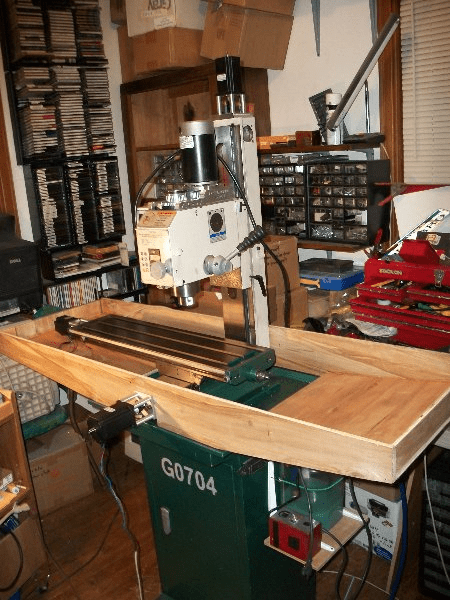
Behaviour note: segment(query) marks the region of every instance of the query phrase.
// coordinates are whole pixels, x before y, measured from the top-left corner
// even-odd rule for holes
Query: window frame
[[[379,82],[380,130],[386,135],[382,150],[382,157],[391,159],[391,180],[395,183],[403,183],[404,175],[403,134],[402,83],[400,24],[379,60],[378,64],[379,72]],[[377,26],[380,31],[391,13],[400,14],[400,0],[377,0]]]

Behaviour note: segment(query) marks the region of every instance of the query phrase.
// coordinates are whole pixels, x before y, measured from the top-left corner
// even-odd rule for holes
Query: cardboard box
[[[199,55],[202,41],[202,31],[193,29],[173,27],[154,31],[122,41],[121,52],[122,69],[124,60],[131,64],[132,68],[126,75],[135,79],[149,74],[155,71],[171,68],[195,67],[210,62]],[[126,54],[122,60],[122,48]]]
[[[267,236],[264,241],[280,261],[286,270],[289,284],[289,289],[292,290],[300,287],[298,254],[297,243],[297,238],[293,236]],[[284,279],[281,270],[273,257],[266,251],[265,256],[267,286],[276,288],[278,293],[283,293],[285,286]]]
[[[208,10],[206,16],[201,46],[201,56],[211,59],[215,59],[227,55],[240,57],[242,66],[269,69],[283,69],[290,38],[293,20],[293,16],[250,9],[224,4],[217,8],[215,3],[208,3]]]
[[[126,14],[128,31],[128,35],[131,37],[160,29],[178,27],[182,28],[202,30],[204,26],[206,7],[206,3],[199,0],[172,0],[169,2],[159,2],[144,0],[126,0]]]
[[[39,510],[42,516],[60,507],[93,493],[93,483],[85,443],[83,439],[76,433],[70,425],[64,424],[47,433],[32,439],[27,443],[27,450],[34,487]]]
[[[402,516],[402,507],[401,500],[393,501],[361,488],[355,485],[355,496],[363,514],[367,514],[370,520],[369,525],[372,535],[373,549],[373,553],[389,561],[392,560],[393,555],[396,545],[397,537],[401,534]],[[368,547],[366,531],[364,530],[352,539],[353,542],[365,548]],[[345,501],[346,508],[354,508],[351,494],[347,483],[346,482]]]
[[[274,145],[278,144],[282,144],[287,146],[291,145],[295,145],[295,135],[287,134],[286,135],[272,136],[261,136],[257,138],[257,149],[270,149]]]
[[[7,600],[46,562],[46,556],[37,520],[28,516],[14,531],[15,536],[17,537],[23,551],[23,568],[19,579],[13,588],[7,592],[0,592],[0,600]],[[6,535],[0,539],[0,554],[1,558],[0,581],[0,588],[4,588],[12,582],[20,565],[17,545],[11,535]]]
[[[290,310],[289,327],[299,329],[303,328],[303,320],[308,317],[308,305],[306,288],[302,287],[298,287],[293,289],[289,292],[290,296]],[[285,327],[285,321],[284,314],[285,310],[285,298],[283,293],[277,293],[280,288],[268,287],[268,301],[269,323],[271,325]]]
[[[223,0],[223,4],[233,5],[238,7],[258,10],[268,12],[270,12],[287,15],[292,15],[294,10],[295,0]]]

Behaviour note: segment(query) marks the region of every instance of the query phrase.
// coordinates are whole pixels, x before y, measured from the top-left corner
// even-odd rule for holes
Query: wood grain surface
[[[137,391],[152,395],[157,421],[160,426],[210,446],[237,453],[377,481],[394,482],[450,421],[450,359],[448,355],[428,351],[410,352],[408,348],[392,348],[379,344],[281,328],[271,328],[271,339],[277,355],[277,364],[305,372],[319,374],[317,380],[269,412],[218,398],[143,375],[139,365],[133,370],[129,363],[118,358],[107,363],[86,354],[64,351],[66,338],[53,331],[56,314],[0,330],[0,343],[4,354],[55,380],[100,404],[109,405]],[[223,337],[223,322],[219,318],[196,314],[194,320],[184,311],[112,300],[103,300],[63,312],[89,320],[107,312]]]

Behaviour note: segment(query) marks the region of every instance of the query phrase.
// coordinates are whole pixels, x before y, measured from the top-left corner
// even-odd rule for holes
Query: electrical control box
[[[369,516],[369,526],[372,534],[373,542],[373,553],[389,561],[392,560],[397,538],[401,534],[402,518],[402,505],[401,500],[392,501],[365,490],[355,485],[354,488],[356,498],[363,514]],[[364,529],[351,541],[365,548],[369,547],[366,532]],[[348,484],[346,482],[345,495],[345,507],[355,509],[353,501]]]

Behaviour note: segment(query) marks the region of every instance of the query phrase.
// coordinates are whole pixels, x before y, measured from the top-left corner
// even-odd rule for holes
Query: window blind
[[[450,0],[401,0],[401,50],[402,72],[404,156],[404,181],[410,183],[427,183],[450,184]]]

